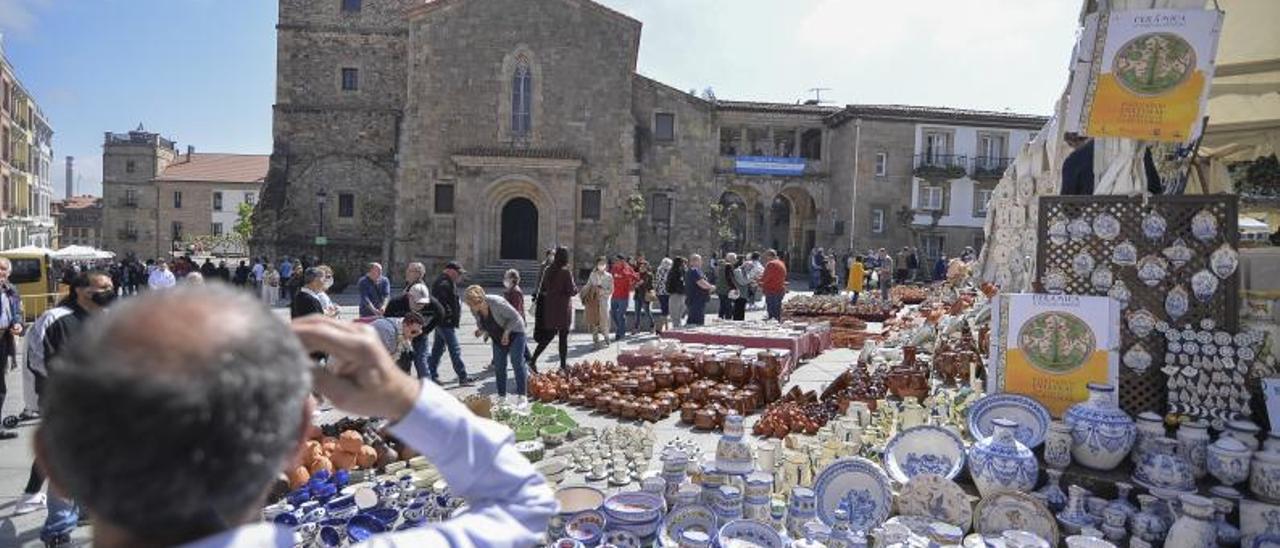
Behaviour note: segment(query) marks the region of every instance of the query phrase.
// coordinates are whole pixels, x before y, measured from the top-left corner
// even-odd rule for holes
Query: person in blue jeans
[[[711,292],[715,286],[707,281],[702,271],[703,260],[699,254],[692,254],[689,260],[690,267],[687,272],[685,281],[687,312],[687,325],[703,325],[705,321],[705,310]]]
[[[486,295],[483,289],[477,285],[472,285],[465,291],[464,302],[470,309],[477,323],[476,337],[486,337],[491,344],[497,393],[500,399],[507,399],[507,364],[510,363],[515,379],[515,400],[507,402],[520,409],[527,405],[526,372],[524,360],[524,352],[526,344],[524,320],[520,315],[503,297]]]
[[[444,312],[443,316],[435,332],[427,362],[428,373],[433,382],[439,384],[438,373],[438,365],[447,347],[453,368],[458,378],[459,385],[469,385],[471,381],[467,375],[456,333],[460,320],[460,304],[457,294],[457,283],[464,271],[459,263],[451,261],[446,264],[444,272],[433,282],[431,289],[432,299],[439,303]]]

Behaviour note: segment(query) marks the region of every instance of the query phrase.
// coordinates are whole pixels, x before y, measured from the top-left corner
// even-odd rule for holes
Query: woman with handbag
[[[569,255],[566,247],[561,246],[555,250],[553,260],[543,273],[535,299],[535,325],[534,338],[537,345],[528,363],[533,364],[557,335],[560,367],[562,371],[567,370],[567,341],[573,313],[572,297],[578,294],[578,289],[569,270]]]
[[[597,259],[595,267],[588,278],[587,287],[583,294],[583,304],[585,308],[585,317],[588,329],[593,339],[593,346],[598,349],[602,347],[601,342],[602,337],[606,346],[609,339],[609,308],[614,283],[613,278],[607,268],[607,258],[602,256]]]

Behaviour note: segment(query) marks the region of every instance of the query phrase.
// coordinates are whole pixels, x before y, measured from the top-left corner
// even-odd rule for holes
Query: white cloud
[[[53,0],[0,0],[0,31],[8,33],[24,34],[33,29],[37,19],[37,12],[47,8]]]

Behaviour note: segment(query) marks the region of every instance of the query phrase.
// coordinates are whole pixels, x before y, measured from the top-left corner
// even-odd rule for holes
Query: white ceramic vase
[[[1192,494],[1184,494],[1180,496],[1182,516],[1177,519],[1169,530],[1164,544],[1165,548],[1202,548],[1216,545],[1217,527],[1213,520],[1215,513],[1213,502],[1207,498]]]
[[[1074,461],[1084,466],[1098,470],[1110,470],[1116,467],[1128,454],[1136,439],[1136,426],[1134,420],[1116,405],[1114,387],[1106,384],[1089,383],[1089,399],[1069,408],[1064,415],[1064,422],[1071,426],[1073,435],[1072,456]]]
[[[1034,488],[1038,475],[1039,467],[1035,455],[1013,436],[1018,424],[1007,419],[999,418],[993,420],[993,435],[973,444],[968,451],[968,463],[970,474],[981,495],[985,496],[1002,491],[1016,491],[1029,492]]]

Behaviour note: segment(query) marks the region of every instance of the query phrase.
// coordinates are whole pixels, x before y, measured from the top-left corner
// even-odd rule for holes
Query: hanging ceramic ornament
[[[1134,266],[1137,262],[1137,251],[1136,247],[1131,241],[1126,239],[1119,243],[1112,249],[1111,258],[1112,262],[1120,266]]]
[[[1073,272],[1079,277],[1084,278],[1090,276],[1095,267],[1096,263],[1091,254],[1086,251],[1081,251],[1073,257],[1072,264]]]
[[[1190,297],[1187,291],[1182,285],[1178,285],[1167,293],[1165,300],[1165,309],[1171,319],[1177,320],[1182,317],[1188,312],[1190,304]],[[1184,344],[1184,352],[1186,349],[1187,344]]]
[[[1060,294],[1065,290],[1067,283],[1067,276],[1061,269],[1053,268],[1045,273],[1041,281],[1045,291],[1052,294]]]
[[[1145,338],[1154,330],[1158,321],[1155,315],[1144,309],[1141,309],[1127,314],[1126,319],[1130,332],[1139,338]]]
[[[1127,308],[1131,298],[1131,293],[1124,282],[1122,280],[1116,279],[1108,292],[1108,296],[1114,299],[1120,303],[1122,309]]]
[[[1217,217],[1206,209],[1197,213],[1191,220],[1191,231],[1194,236],[1202,242],[1208,243],[1218,237],[1219,230]]]
[[[1144,236],[1149,240],[1158,241],[1163,238],[1167,227],[1167,220],[1157,212],[1152,210],[1141,220],[1141,225]]]
[[[1124,355],[1122,359],[1124,365],[1138,374],[1142,374],[1149,368],[1152,363],[1152,357],[1143,344],[1139,343],[1129,349]]]
[[[1102,213],[1095,217],[1092,224],[1094,234],[1102,240],[1109,241],[1118,237],[1121,231],[1121,225],[1118,219],[1114,216],[1108,213]]]
[[[1091,284],[1096,292],[1107,292],[1112,285],[1114,277],[1109,267],[1103,264],[1094,269],[1090,277]]]
[[[1092,229],[1089,222],[1082,217],[1071,220],[1068,226],[1068,232],[1072,241],[1082,241],[1088,238],[1092,234]]]
[[[1201,302],[1207,302],[1211,300],[1216,292],[1219,280],[1218,277],[1206,269],[1202,269],[1191,277],[1192,290],[1197,299]]]
[[[1149,287],[1154,287],[1162,282],[1168,276],[1168,270],[1167,261],[1153,254],[1143,257],[1138,263],[1138,277],[1143,283]]]
[[[1188,247],[1182,238],[1178,238],[1173,244],[1163,250],[1163,254],[1169,261],[1175,269],[1180,268],[1190,261],[1194,253],[1192,249]]]
[[[1069,220],[1064,216],[1060,214],[1050,221],[1047,231],[1048,238],[1053,245],[1062,245],[1066,243],[1069,237],[1068,228]]]
[[[1238,266],[1238,253],[1228,244],[1224,243],[1210,255],[1210,265],[1214,273],[1220,278],[1225,279],[1234,274]]]

